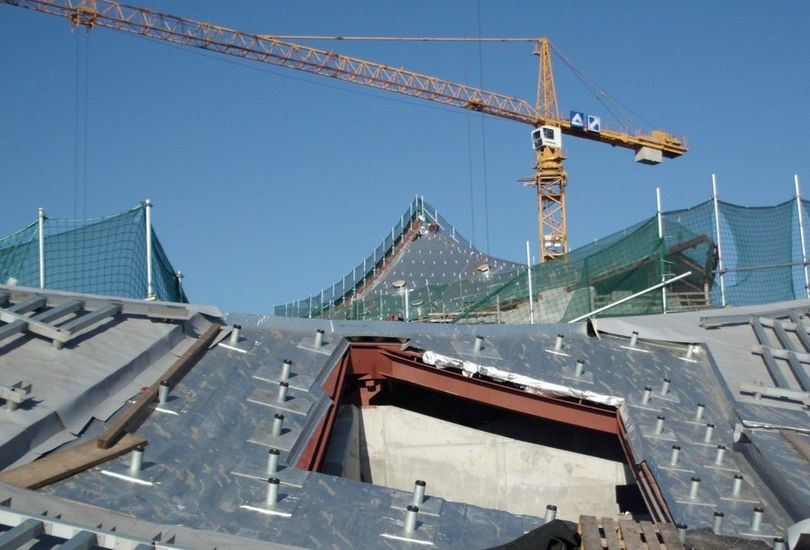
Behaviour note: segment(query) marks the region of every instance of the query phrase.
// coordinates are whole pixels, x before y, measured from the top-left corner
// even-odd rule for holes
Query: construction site
[[[610,98],[547,38],[258,34],[109,0],[0,0],[0,16],[21,11],[66,32],[135,35],[130,47],[157,42],[259,67],[339,81],[364,90],[523,126],[527,136],[522,194],[530,199],[536,234],[525,245],[525,261],[491,254],[488,217],[476,235],[473,189],[470,185],[471,234],[419,189],[364,242],[373,244],[302,296],[291,296],[264,311],[225,311],[218,302],[201,303],[185,280],[211,279],[220,293],[239,292],[238,277],[222,284],[223,272],[181,274],[175,262],[176,227],[145,198],[127,210],[86,216],[86,189],[74,178],[73,217],[51,215],[48,203],[0,240],[0,548],[386,548],[650,550],[683,548],[796,550],[810,547],[810,276],[805,228],[810,208],[794,175],[789,199],[752,207],[722,201],[712,174],[710,199],[667,210],[657,188],[654,209],[625,215],[620,229],[576,240],[569,186],[569,143],[601,144],[643,167],[673,162],[691,152],[688,140],[672,131],[635,126],[629,115],[613,124],[585,111],[560,111],[553,63],[563,61],[597,98]],[[530,100],[308,45],[310,40],[356,43],[517,43],[530,47],[536,67],[536,96]],[[327,249],[339,248],[329,234],[331,221],[315,221],[301,204],[280,205],[300,212],[301,227],[278,227],[269,240],[281,240],[295,230]],[[220,254],[237,271],[242,248],[201,243],[202,255]],[[347,219],[361,218],[370,207],[356,198],[341,210]],[[75,128],[81,127],[80,62],[77,39]],[[79,141],[88,142],[76,129],[75,174],[83,170]],[[228,243],[246,238],[221,226]],[[275,286],[273,271],[261,276]]]

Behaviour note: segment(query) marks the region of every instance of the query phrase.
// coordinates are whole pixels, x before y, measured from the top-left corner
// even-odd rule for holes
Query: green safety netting
[[[45,218],[43,222],[44,270],[44,288],[131,298],[147,298],[146,237],[146,223],[145,206],[141,205],[128,211],[103,217],[83,218]],[[40,287],[39,224],[36,222],[0,240],[0,283],[32,287]],[[155,233],[152,228],[152,265],[154,294],[157,299],[176,302],[187,302],[179,277],[172,267]]]
[[[565,257],[526,268],[518,268],[494,274],[480,273],[451,283],[424,285],[408,292],[364,293],[361,284],[355,285],[336,302],[309,299],[288,304],[278,315],[359,319],[387,319],[393,316],[411,320],[438,322],[493,323],[564,322],[590,313],[607,305],[619,304],[597,314],[603,316],[646,314],[728,306],[752,305],[807,297],[807,274],[806,247],[799,222],[808,220],[808,202],[794,200],[776,206],[751,208],[710,200],[688,209],[661,213],[614,234],[572,251]],[[687,272],[692,273],[668,285],[665,290],[657,289],[626,299]]]

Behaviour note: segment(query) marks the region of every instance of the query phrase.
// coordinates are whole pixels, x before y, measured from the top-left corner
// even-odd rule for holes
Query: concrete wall
[[[364,477],[375,484],[410,491],[416,478],[427,481],[427,494],[443,498],[516,513],[543,516],[547,504],[557,504],[559,518],[575,520],[582,514],[601,516],[613,516],[618,512],[615,487],[626,483],[625,467],[622,463],[523,442],[446,422],[395,407],[382,406],[362,409],[361,419],[360,464]]]

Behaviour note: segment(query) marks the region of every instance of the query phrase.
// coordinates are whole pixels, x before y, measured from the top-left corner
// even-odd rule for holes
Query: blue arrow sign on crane
[[[584,113],[575,111],[570,111],[570,121],[572,128],[584,129],[585,125],[585,117]]]
[[[591,115],[587,115],[587,131],[599,133],[601,130],[601,118],[597,116]]]

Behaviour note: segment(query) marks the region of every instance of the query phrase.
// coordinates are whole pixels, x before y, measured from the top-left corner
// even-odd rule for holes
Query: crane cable
[[[83,53],[82,46],[81,30],[76,29],[75,70],[74,138],[73,211],[74,218],[79,218],[79,206],[81,202],[81,217],[86,217],[87,162],[88,118],[88,94],[89,66],[88,59],[89,45],[89,32],[85,32]]]
[[[486,135],[485,129],[486,121],[482,113],[481,116],[482,163],[483,190],[484,194],[485,233],[486,253],[488,257],[490,253],[489,218],[488,209],[488,191],[487,168],[487,158]],[[478,40],[479,84],[479,88],[483,88],[483,60],[482,41]],[[477,26],[477,34],[480,40],[481,34],[481,19],[480,0],[477,0],[476,4]]]
[[[80,44],[79,31],[76,29],[75,60],[75,82],[74,105],[74,148],[73,171],[73,218],[78,217],[77,209],[78,205],[79,171],[79,134],[80,112]]]
[[[555,54],[574,74],[582,83],[608,111],[614,118],[622,131],[629,133],[633,127],[638,127],[643,126],[635,120],[639,120],[649,128],[654,128],[652,124],[598,86],[593,79],[586,74],[555,46],[551,45],[552,50]]]
[[[471,236],[470,240],[474,249],[476,240],[475,215],[474,185],[473,172],[472,137],[472,129],[471,127],[472,113],[468,113],[465,117],[466,124],[467,140],[468,172],[470,208]],[[464,48],[465,54],[464,58],[465,62],[465,80],[469,78],[469,66],[468,49]]]
[[[271,40],[297,40],[301,41],[305,40],[326,41],[382,41],[405,42],[495,42],[510,43],[514,42],[535,43],[538,38],[520,37],[482,37],[479,32],[478,37],[424,37],[402,36],[362,36],[320,35],[287,35],[267,34],[259,35],[261,38]]]

